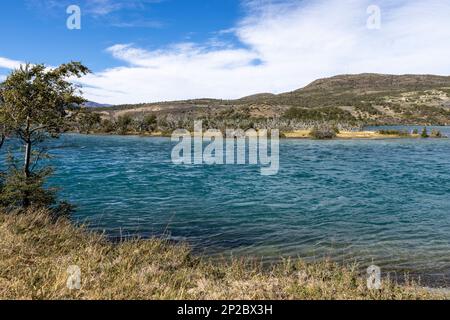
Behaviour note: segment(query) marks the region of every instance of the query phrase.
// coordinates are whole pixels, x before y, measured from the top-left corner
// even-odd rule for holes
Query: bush
[[[119,117],[117,121],[117,128],[119,132],[119,134],[127,134],[130,128],[130,127],[133,123],[133,119],[130,115],[126,114],[124,115]]]
[[[116,129],[115,124],[111,121],[107,119],[106,119],[102,121],[101,126],[101,130],[106,133],[111,133],[115,131]]]
[[[334,129],[336,128],[322,127],[316,127],[311,130],[310,135],[312,138],[322,140],[326,140],[333,139],[337,137],[338,130]]]
[[[392,130],[382,130],[378,131],[379,134],[386,135],[390,135],[407,136],[408,134],[408,132],[401,130],[394,130],[390,129]]]
[[[45,208],[50,212],[53,217],[57,218],[63,216],[70,216],[74,210],[74,206],[66,202],[57,202],[57,188],[51,188],[47,189],[43,187],[47,178],[54,171],[50,168],[46,168],[35,172],[29,177],[25,177],[22,172],[12,167],[8,173],[0,173],[0,207],[7,211],[20,211],[28,207]]]
[[[443,138],[443,133],[442,135],[441,131],[434,129],[433,129],[431,133],[431,137],[436,138]]]
[[[300,120],[307,121],[305,120],[314,121],[333,121],[350,122],[356,120],[350,112],[341,109],[337,107],[329,107],[313,108],[309,109],[305,108],[291,107],[284,113],[284,118],[292,120]]]
[[[96,130],[100,127],[102,121],[101,118],[100,114],[93,112],[84,110],[78,115],[78,119],[79,129],[80,133],[84,133],[89,134],[91,131]]]
[[[153,115],[148,115],[143,118],[142,120],[138,121],[138,128],[140,132],[152,132],[156,130],[157,128],[157,118],[156,116],[152,114]]]

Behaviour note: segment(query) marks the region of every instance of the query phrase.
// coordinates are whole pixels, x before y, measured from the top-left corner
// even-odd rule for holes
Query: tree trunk
[[[32,148],[30,140],[27,140],[25,146],[25,156],[24,167],[25,183],[27,184],[29,183],[29,179],[31,176],[30,168],[31,158],[31,148]],[[23,207],[26,208],[30,207],[31,203],[30,196],[29,192],[25,189],[23,193]]]
[[[27,124],[24,137],[25,148],[24,165],[24,173],[26,178],[29,178],[31,174],[30,173],[31,153],[32,146],[31,145],[31,139],[30,126],[31,126],[29,117],[27,117]]]
[[[30,168],[31,162],[32,146],[30,130],[30,121],[28,117],[27,119],[27,127],[25,133],[24,141],[25,145],[24,165],[23,172],[24,170],[25,182],[27,184],[29,183],[29,179],[31,176]],[[31,205],[30,196],[26,190],[25,191],[23,195],[23,206],[26,208],[30,206]]]
[[[31,148],[32,150],[31,142],[29,139],[25,144],[25,152],[24,169],[24,173],[26,178],[29,178],[31,175],[30,171],[31,155]]]

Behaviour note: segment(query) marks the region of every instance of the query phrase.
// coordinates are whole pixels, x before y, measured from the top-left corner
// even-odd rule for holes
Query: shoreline
[[[284,132],[280,133],[280,140],[303,140],[326,141],[364,140],[388,140],[403,139],[418,140],[423,139],[419,134],[409,134],[405,135],[397,134],[382,134],[375,131],[343,131],[337,134],[336,138],[328,139],[317,139],[310,136],[310,131],[304,130],[298,130],[296,131]],[[166,138],[170,139],[172,135],[158,134],[140,134],[136,133],[118,134],[101,133],[97,132],[88,133],[70,132],[65,132],[68,134],[89,136],[112,137],[116,136],[119,137],[128,137],[151,138]],[[424,139],[449,139],[448,137],[429,137]],[[208,135],[204,135],[203,137],[208,137]]]
[[[329,140],[373,140],[396,139],[419,139],[421,135],[417,134],[383,134],[379,132],[375,131],[363,130],[365,131],[341,131],[337,133],[335,139],[326,139]],[[316,140],[320,140],[311,137],[311,130],[297,130],[284,133],[285,138],[290,139],[297,139]]]
[[[2,287],[0,298],[44,300],[53,299],[116,299],[195,300],[199,299],[218,300],[243,299],[256,300],[322,300],[327,299],[350,300],[358,299],[373,300],[450,299],[448,289],[430,289],[408,280],[401,284],[383,277],[381,289],[376,290],[368,289],[366,275],[358,271],[354,265],[341,265],[328,261],[306,263],[300,260],[288,259],[267,269],[262,268],[260,264],[243,258],[213,262],[205,257],[194,255],[188,245],[168,243],[162,239],[131,240],[113,244],[100,234],[64,219],[52,221],[45,210],[32,209],[20,215],[0,213],[0,276]],[[76,267],[80,272],[80,287],[75,290],[68,287],[68,269]]]
[[[106,238],[113,244],[118,244],[136,239],[143,241],[151,241],[157,239],[161,239],[173,247],[186,245],[190,248],[192,255],[196,257],[201,257],[215,263],[220,263],[224,261],[236,259],[244,259],[248,262],[258,263],[265,270],[270,271],[271,267],[282,264],[284,260],[300,260],[305,263],[312,265],[315,263],[306,258],[299,256],[295,259],[294,256],[280,256],[277,258],[271,258],[268,260],[264,260],[265,256],[256,254],[236,255],[232,254],[229,256],[222,253],[206,254],[205,247],[201,248],[195,248],[190,245],[188,241],[182,241],[166,238],[162,235],[149,237],[142,237],[138,235],[126,237],[110,237],[105,233]],[[385,266],[382,272],[382,277],[390,279],[401,286],[409,281],[420,283],[420,287],[433,292],[439,292],[446,293],[450,297],[450,281],[446,280],[446,275],[442,274],[438,276],[418,270],[409,270],[405,269],[401,270],[390,269]],[[362,263],[353,262],[349,261],[345,262],[339,262],[331,257],[324,256],[318,259],[318,261],[335,263],[341,266],[357,265],[361,267]],[[365,268],[358,270],[365,275]],[[94,229],[87,228],[92,232],[99,232]]]

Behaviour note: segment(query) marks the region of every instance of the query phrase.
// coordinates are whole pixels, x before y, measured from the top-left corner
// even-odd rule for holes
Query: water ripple
[[[79,208],[75,218],[79,221],[90,221],[93,227],[105,231],[110,235],[137,234],[144,236],[157,236],[168,232],[175,239],[189,241],[197,251],[215,256],[228,254],[262,256],[269,261],[288,256],[316,259],[326,256],[339,261],[359,261],[364,264],[375,263],[392,270],[409,270],[450,276],[450,140],[334,141],[327,142],[286,140],[281,142],[281,167],[278,175],[271,177],[261,177],[257,166],[174,166],[169,159],[173,143],[163,138],[107,137],[68,135],[57,142],[54,163],[58,172],[51,182],[63,188],[61,196],[76,204]]]

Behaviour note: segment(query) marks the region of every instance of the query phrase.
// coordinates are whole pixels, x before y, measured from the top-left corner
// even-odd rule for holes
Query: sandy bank
[[[337,134],[337,139],[387,139],[410,138],[419,138],[419,135],[410,134],[406,135],[396,134],[382,134],[378,132],[372,131],[342,131]],[[311,139],[310,130],[295,130],[297,131],[285,132],[284,137],[291,139]]]

